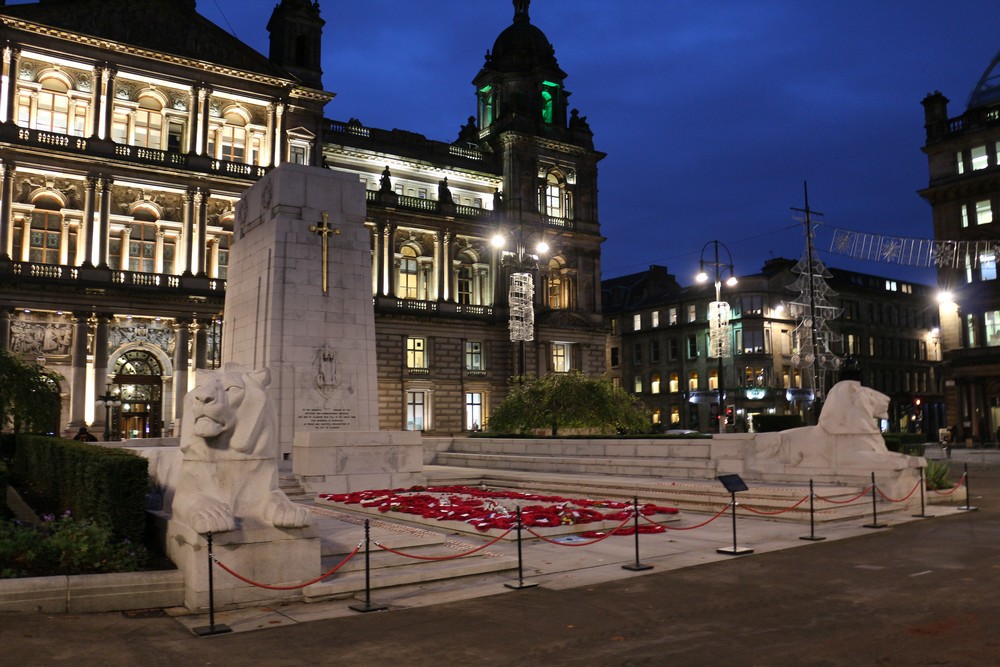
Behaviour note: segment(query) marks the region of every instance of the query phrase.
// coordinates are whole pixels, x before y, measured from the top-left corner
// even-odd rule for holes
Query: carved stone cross
[[[328,294],[329,254],[329,237],[331,234],[336,235],[340,235],[340,229],[329,227],[328,221],[329,213],[323,210],[322,215],[322,221],[320,225],[310,225],[309,231],[321,236],[322,248],[322,288],[324,296]]]

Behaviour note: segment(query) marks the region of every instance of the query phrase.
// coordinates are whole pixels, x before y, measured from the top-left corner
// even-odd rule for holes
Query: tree
[[[549,374],[538,378],[528,378],[522,385],[514,385],[510,393],[492,412],[489,423],[489,432],[527,434],[537,429],[549,429],[553,437],[557,436],[560,429],[571,428],[594,429],[602,433],[631,433],[648,431],[648,422],[644,405],[634,397],[605,379],[591,377],[578,372]]]
[[[58,390],[58,380],[62,379],[60,375],[36,365],[28,364],[5,350],[0,350],[0,428],[11,427],[14,432],[51,433],[58,429],[61,405]]]

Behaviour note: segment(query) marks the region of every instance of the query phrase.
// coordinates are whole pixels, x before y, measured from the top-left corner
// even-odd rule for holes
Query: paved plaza
[[[755,549],[752,555],[736,557],[718,554],[715,549],[732,543],[731,523],[725,517],[697,530],[640,536],[640,560],[653,569],[637,573],[621,568],[635,561],[634,538],[617,536],[579,549],[534,541],[524,543],[523,582],[539,585],[515,590],[504,584],[518,583],[517,571],[375,592],[371,601],[389,610],[362,614],[349,608],[359,600],[285,605],[216,613],[216,623],[230,625],[233,633],[199,638],[190,629],[208,624],[208,617],[183,615],[179,611],[80,615],[4,615],[0,620],[0,642],[7,655],[30,656],[34,665],[262,665],[342,664],[363,665],[721,665],[733,662],[745,665],[1000,665],[1000,642],[993,627],[1000,611],[1000,466],[972,463],[969,468],[974,512],[954,509],[963,502],[928,507],[929,519],[886,514],[883,529],[866,529],[861,522],[838,522],[817,528],[824,541],[804,541],[808,525],[742,517],[738,523],[739,545]],[[516,543],[500,542],[489,549],[516,556]],[[689,512],[683,522],[689,526],[704,518]]]

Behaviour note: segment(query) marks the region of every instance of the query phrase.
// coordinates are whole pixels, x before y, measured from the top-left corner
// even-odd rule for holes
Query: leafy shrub
[[[488,430],[493,434],[529,434],[536,430],[545,429],[550,431],[552,437],[559,436],[559,429],[590,429],[602,434],[640,433],[649,431],[650,426],[645,409],[640,401],[627,392],[604,379],[592,377],[579,372],[549,374],[536,378],[526,378],[523,384],[514,385],[510,393],[491,413]]]
[[[927,461],[927,466],[924,472],[925,486],[927,490],[938,490],[951,488],[955,485],[949,480],[950,468],[950,464],[942,461],[932,461]]]
[[[9,509],[6,502],[6,495],[9,477],[7,466],[0,460],[0,519],[1,519],[9,515]]]
[[[882,433],[888,451],[903,453],[914,456],[922,456],[926,443],[926,436],[921,433]]]
[[[14,521],[0,521],[0,578],[108,573],[135,571],[142,568],[147,556],[145,549],[139,544],[115,538],[114,533],[107,525],[90,520],[75,518],[68,512],[58,517],[47,515],[40,526]]]
[[[118,537],[141,543],[144,536],[146,523],[145,511],[148,488],[148,461],[128,450],[100,446],[53,437],[20,435],[18,440],[15,470],[18,480],[28,486],[31,493],[41,498],[46,505],[64,510],[71,510],[75,516],[89,518],[112,527]]]

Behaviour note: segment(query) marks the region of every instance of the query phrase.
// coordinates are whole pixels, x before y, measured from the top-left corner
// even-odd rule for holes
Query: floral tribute
[[[462,521],[481,531],[496,529],[511,529],[516,527],[516,510],[512,507],[523,502],[532,503],[521,507],[522,524],[526,527],[545,528],[610,521],[622,522],[631,515],[631,503],[612,500],[596,500],[478,488],[459,485],[429,487],[415,486],[408,489],[368,490],[339,494],[320,494],[319,499],[327,502],[373,508],[382,513],[395,512],[420,516],[425,519],[444,521]],[[638,508],[641,515],[678,514],[678,509],[642,503]]]

